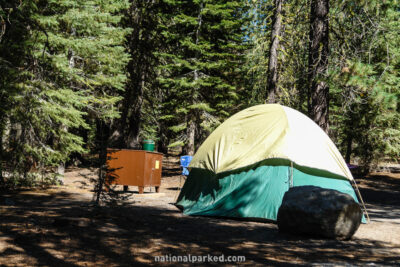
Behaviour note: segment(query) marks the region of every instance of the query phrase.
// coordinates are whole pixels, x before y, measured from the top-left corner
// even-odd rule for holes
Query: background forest
[[[379,161],[398,161],[400,154],[400,6],[397,0],[374,1],[350,0],[330,1],[324,0],[103,0],[0,0],[0,183],[10,182],[22,184],[39,179],[52,179],[53,174],[62,173],[65,166],[78,161],[84,163],[98,154],[101,165],[106,147],[140,148],[142,139],[152,139],[157,142],[158,150],[166,154],[170,148],[182,148],[182,154],[193,154],[210,132],[231,115],[247,107],[266,102],[287,105],[307,114],[327,132],[345,156],[347,162],[356,162],[367,170]]]

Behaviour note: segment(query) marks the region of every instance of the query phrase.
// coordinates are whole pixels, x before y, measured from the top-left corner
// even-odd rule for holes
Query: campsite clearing
[[[91,203],[92,191],[87,178],[95,175],[95,170],[87,169],[69,169],[66,174],[65,185],[41,190],[30,190],[0,194],[0,266],[114,266],[151,265],[155,264],[155,257],[167,255],[176,256],[192,255],[197,256],[245,256],[246,260],[243,264],[250,265],[285,266],[310,265],[319,266],[326,264],[366,266],[368,264],[375,266],[393,266],[400,263],[400,174],[377,173],[357,180],[372,220],[370,224],[362,224],[351,241],[340,241],[293,236],[279,233],[276,224],[233,220],[222,218],[184,216],[173,204],[179,188],[184,183],[180,180],[178,158],[168,158],[164,165],[161,193],[157,194],[146,189],[144,195],[138,195],[136,187],[131,187],[127,194],[131,194],[124,206],[95,208]],[[233,263],[214,263],[210,264],[229,266]],[[174,266],[178,263],[170,262],[163,265]],[[191,262],[178,264],[190,266]]]

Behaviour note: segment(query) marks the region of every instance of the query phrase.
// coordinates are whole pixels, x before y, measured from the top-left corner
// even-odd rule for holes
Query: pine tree
[[[23,2],[19,1],[0,1],[0,63],[0,183],[4,183],[3,174],[3,159],[10,163],[10,155],[9,151],[16,152],[9,148],[10,126],[10,118],[13,109],[16,104],[15,100],[24,93],[24,88],[19,86],[23,76],[23,72],[27,65],[26,58],[28,58],[32,42],[29,41],[31,37],[31,32],[29,26],[31,21],[31,17],[35,9],[34,2],[28,0]]]
[[[345,153],[347,162],[353,159],[358,161],[368,170],[371,164],[383,159],[392,160],[399,157],[400,149],[400,121],[398,100],[400,91],[398,85],[400,80],[399,73],[400,51],[397,44],[400,40],[396,32],[400,30],[399,13],[396,6],[396,1],[388,1],[383,4],[378,1],[371,1],[367,3],[349,2],[336,5],[332,17],[332,32],[339,41],[331,43],[334,45],[330,75],[330,84],[332,92],[334,123],[332,129],[340,145],[340,149]]]
[[[162,35],[169,50],[160,54],[162,75],[159,81],[165,95],[165,100],[162,111],[163,115],[162,120],[175,135],[176,144],[185,144],[185,152],[190,155],[194,153],[196,139],[201,137],[202,130],[210,126],[213,122],[226,117],[231,113],[233,103],[237,97],[237,90],[235,86],[243,59],[243,52],[246,47],[243,44],[243,33],[241,29],[243,22],[243,14],[246,10],[243,1],[204,0],[192,1],[194,2],[165,1],[167,11],[163,14]],[[209,121],[205,123],[201,125],[202,121]]]
[[[272,54],[271,47],[272,46],[271,39],[273,32],[274,18],[276,9],[274,4],[269,1],[260,0],[262,1],[251,1],[251,8],[253,21],[248,33],[249,41],[252,45],[252,49],[248,51],[247,58],[249,85],[251,104],[264,103],[270,90],[271,85],[279,90],[273,90],[275,100],[271,102],[278,102],[295,108],[303,111],[307,109],[304,104],[307,100],[307,67],[308,49],[307,51],[309,25],[308,24],[309,16],[308,12],[305,12],[308,5],[307,0],[286,0],[282,7],[280,12],[281,24],[281,30],[279,36],[279,46]],[[271,74],[277,78],[271,84],[272,78]],[[267,71],[274,67],[274,72]],[[269,60],[270,55],[275,60]]]
[[[152,114],[155,109],[149,100],[155,96],[157,91],[156,80],[157,75],[156,68],[158,61],[155,52],[162,48],[163,44],[159,41],[158,22],[158,14],[160,7],[159,1],[145,0],[132,0],[127,16],[123,23],[133,29],[127,38],[127,42],[131,59],[128,65],[128,79],[126,89],[121,95],[123,99],[120,104],[121,118],[116,121],[112,128],[111,144],[116,147],[126,147],[133,148],[139,146],[139,139],[144,136],[145,139],[156,139],[156,123]]]
[[[120,12],[127,8],[127,1],[55,1],[40,1],[37,6],[35,1],[25,1],[22,6],[30,12],[21,25],[29,33],[23,44],[23,68],[19,69],[17,81],[13,83],[16,93],[11,98],[13,108],[8,113],[9,133],[20,132],[16,135],[8,134],[9,145],[14,164],[13,169],[28,175],[34,165],[40,168],[46,166],[55,166],[66,161],[72,152],[82,153],[86,150],[83,137],[78,135],[78,129],[86,131],[94,125],[93,121],[111,119],[119,116],[115,108],[116,102],[120,99],[116,91],[123,90],[126,76],[124,71],[129,58],[123,46],[128,30],[118,26],[122,16]]]
[[[398,1],[347,1],[330,1],[329,16],[329,63],[321,79],[315,80],[326,82],[329,87],[329,111],[330,117],[329,122],[330,134],[348,161],[355,160],[366,166],[378,159],[396,159],[399,154],[399,112],[398,101],[399,57],[398,42],[399,20]],[[309,60],[307,45],[309,41],[310,0],[287,0],[284,9],[283,24],[285,25],[284,36],[280,41],[280,49],[278,65],[279,76],[278,85],[280,89],[276,97],[280,103],[286,104],[306,113],[309,99],[307,80]],[[265,91],[267,84],[265,72],[269,63],[264,55],[268,54],[269,40],[265,37],[270,35],[272,13],[267,4],[265,8],[255,8],[259,17],[264,16],[264,24],[257,30],[253,30],[250,39],[254,45],[248,56],[250,60],[248,64],[250,71],[253,103],[264,102],[256,96]],[[252,1],[259,5],[262,1]],[[324,47],[320,46],[321,53]]]

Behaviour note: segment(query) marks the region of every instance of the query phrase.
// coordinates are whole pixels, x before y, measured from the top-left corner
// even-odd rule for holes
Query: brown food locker
[[[161,184],[162,159],[163,155],[162,153],[153,152],[141,150],[121,149],[107,149],[107,153],[108,177],[112,177],[112,184],[124,185],[124,189],[126,190],[128,186],[138,186],[139,194],[142,194],[145,186],[154,186],[157,192],[159,192],[159,188]]]

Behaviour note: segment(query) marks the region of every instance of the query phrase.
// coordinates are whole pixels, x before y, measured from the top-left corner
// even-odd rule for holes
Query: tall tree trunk
[[[195,110],[190,110],[190,111],[187,117],[188,118],[187,125],[187,130],[186,134],[187,136],[186,153],[189,155],[194,155],[195,147],[195,138],[196,124],[195,122],[196,118],[195,114]],[[200,4],[200,8],[198,18],[198,24],[195,35],[196,41],[195,39],[195,44],[198,45],[200,38],[200,31],[202,23],[202,13],[204,5],[202,1]],[[197,80],[198,82],[199,76],[199,70],[195,69],[197,70],[194,70],[194,78],[195,84]],[[192,102],[194,105],[195,101],[195,97],[196,93],[197,92],[193,91],[192,96]],[[197,86],[196,84],[196,88],[193,90],[198,90]],[[196,58],[198,58],[198,54],[196,54]]]
[[[131,60],[128,65],[127,70],[129,74],[129,78],[122,103],[121,113],[121,117],[113,128],[113,132],[110,137],[109,144],[115,147],[126,148],[134,148],[139,146],[139,134],[142,120],[142,116],[141,112],[143,104],[144,92],[145,83],[149,80],[149,72],[151,72],[150,62],[149,61],[153,52],[150,42],[151,36],[149,36],[146,11],[154,5],[154,1],[147,0],[145,1],[132,1],[129,16],[129,24],[133,30],[129,37],[128,42],[129,48],[131,55]]]
[[[4,185],[5,181],[4,182],[3,171],[3,167],[2,169],[3,163],[3,135],[4,131],[2,125],[0,125],[0,186]]]
[[[191,109],[187,117],[187,122],[186,137],[187,135],[186,153],[188,155],[194,155],[195,147],[195,133],[196,129],[195,116],[195,110]],[[197,81],[198,79],[198,72],[196,69],[194,72],[194,80]],[[192,103],[194,103],[194,101],[193,96],[192,97]]]
[[[327,133],[329,129],[328,117],[329,115],[328,111],[329,103],[329,89],[328,85],[324,80],[327,70],[329,49],[328,51],[329,39],[329,22],[328,18],[329,10],[329,0],[312,0],[311,3],[310,30],[309,57],[309,84],[310,88],[309,95],[309,113],[312,119]]]
[[[107,164],[106,166],[107,160],[107,151],[109,135],[109,128],[104,124],[106,123],[99,118],[96,123],[97,127],[98,139],[98,168],[99,166],[98,175],[98,179],[95,186],[95,192],[94,197],[96,204],[99,204],[103,193],[104,186],[106,186],[107,180]]]
[[[347,136],[346,145],[346,150],[345,161],[348,163],[350,163],[352,150],[352,144],[353,138],[350,134]]]
[[[186,154],[189,155],[193,156],[194,155],[195,147],[195,133],[196,125],[194,120],[193,117],[189,120],[189,122],[187,128],[187,139],[188,139],[186,147]]]
[[[276,101],[277,88],[278,74],[278,52],[280,44],[280,40],[282,28],[282,7],[284,0],[275,0],[275,8],[273,26],[271,34],[271,41],[269,57],[268,73],[267,92],[267,101],[270,103],[275,103]]]
[[[134,103],[132,106],[132,110],[129,118],[128,125],[128,131],[125,142],[128,148],[134,148],[138,147],[140,143],[139,140],[140,125],[142,120],[142,112],[141,114],[143,103],[144,94],[145,78],[146,80],[145,74],[145,70],[142,70],[139,81],[137,82],[135,88],[134,86],[134,91],[137,92],[135,96]]]
[[[141,109],[142,109],[144,94],[144,75],[142,72],[141,78],[136,78],[135,71],[130,69],[128,73],[131,73],[131,79],[126,89],[122,103],[121,118],[117,122],[113,129],[109,142],[111,146],[115,147],[124,148],[132,148],[138,145],[139,141],[139,137],[140,125],[142,118]]]
[[[168,148],[169,140],[167,136],[167,130],[164,124],[162,123],[160,123],[160,126],[158,130],[158,134],[159,138],[158,143],[158,151],[164,154],[168,154]]]

